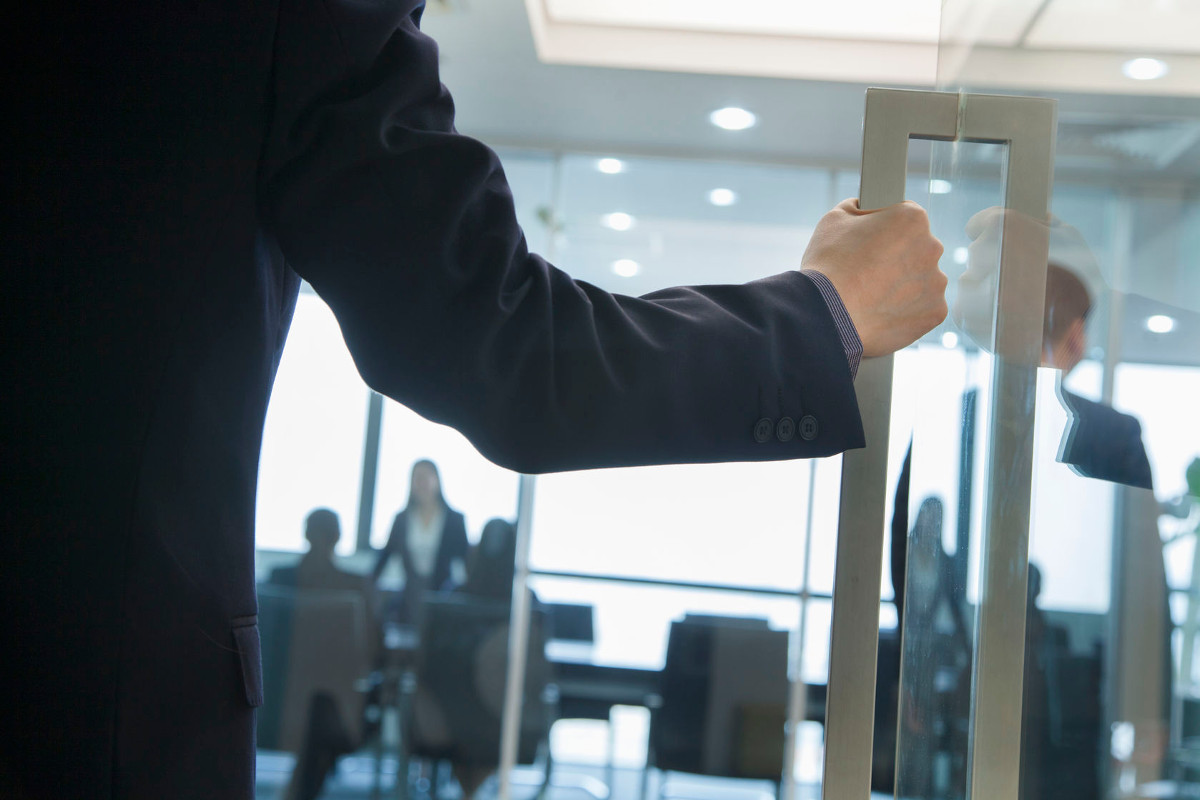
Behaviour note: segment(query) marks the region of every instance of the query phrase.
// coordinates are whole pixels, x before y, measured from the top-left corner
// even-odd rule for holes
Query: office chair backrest
[[[308,722],[309,707],[314,693],[323,692],[332,697],[347,731],[356,736],[361,728],[364,697],[355,684],[370,673],[370,637],[364,600],[361,592],[304,590],[262,585],[259,589],[259,616],[263,647],[264,675],[267,682],[264,706],[260,709],[259,742],[260,747],[296,752],[300,749]]]
[[[410,754],[483,766],[495,766],[499,759],[501,721],[507,670],[510,604],[456,593],[430,595],[426,601],[416,668],[417,685],[410,727]],[[519,763],[533,763],[539,743],[546,739],[554,714],[546,699],[551,674],[544,652],[546,623],[544,612],[534,609],[531,621],[518,752]]]
[[[777,779],[781,776],[788,690],[788,632],[772,630],[763,621],[705,616],[688,618],[671,624],[663,676],[662,706],[652,718],[651,737],[659,769],[717,776]]]
[[[564,603],[546,603],[545,607],[549,618],[550,635],[557,640],[585,643],[594,643],[594,609],[592,605]]]

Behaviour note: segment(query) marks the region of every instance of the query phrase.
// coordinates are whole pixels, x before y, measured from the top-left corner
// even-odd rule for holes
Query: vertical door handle
[[[892,387],[893,357],[863,360],[855,384],[867,447],[843,455],[838,534],[835,565],[826,719],[823,794],[824,800],[866,800],[870,793],[881,576]],[[954,140],[958,129],[959,94],[871,89],[867,91],[859,204],[867,211],[904,201],[909,141],[913,138]]]
[[[993,342],[996,352],[982,585],[972,699],[971,797],[1017,800],[1030,484],[1032,456],[1032,425],[1002,425],[1015,414],[1030,413],[1040,346],[1046,258],[1015,262],[1002,246]],[[864,800],[870,793],[883,533],[884,529],[893,359],[864,360],[855,383],[868,446],[844,455],[833,597],[823,793],[824,800]],[[867,93],[859,206],[873,210],[904,200],[908,144],[910,138],[988,142],[1008,145],[1005,175],[1006,207],[1041,220],[1048,214],[1055,122],[1055,102],[1043,99],[872,89]]]

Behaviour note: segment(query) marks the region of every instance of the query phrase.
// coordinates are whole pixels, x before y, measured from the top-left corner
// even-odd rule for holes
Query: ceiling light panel
[[[1148,317],[1145,323],[1146,329],[1154,333],[1160,334],[1164,334],[1172,332],[1176,325],[1176,320],[1169,316],[1159,314]]]
[[[940,42],[944,45],[993,45],[1003,47],[1019,46],[1022,38],[1041,7],[1045,4],[1045,0],[944,0],[941,11]]]
[[[606,174],[619,174],[625,170],[625,164],[620,159],[609,157],[597,159],[596,168],[599,172]]]
[[[726,0],[544,0],[550,17],[556,22],[676,30],[708,31],[773,35],[923,42],[936,42],[939,34],[940,0],[860,0],[854,3],[798,3],[793,0],[742,0],[734,4]]]
[[[738,107],[725,107],[713,111],[709,117],[711,123],[716,126],[725,130],[736,131],[745,130],[754,126],[757,121],[756,115],[745,109]]]
[[[1125,76],[1134,80],[1156,80],[1165,76],[1169,71],[1169,66],[1165,61],[1155,58],[1139,57],[1125,62],[1122,67],[1122,71]]]
[[[1200,54],[1200,3],[1187,0],[1052,0],[1031,30],[1026,42],[1030,47],[1093,50],[1110,50],[1133,54],[1184,53]]]
[[[737,200],[737,195],[733,190],[726,188],[715,188],[708,193],[708,200],[713,205],[721,207],[732,206]]]
[[[628,231],[634,226],[635,222],[634,218],[629,214],[622,212],[613,212],[604,215],[601,219],[602,224],[606,227],[616,231]]]
[[[612,263],[611,268],[614,273],[621,277],[630,278],[636,276],[640,271],[640,266],[636,261],[626,258],[616,260]]]

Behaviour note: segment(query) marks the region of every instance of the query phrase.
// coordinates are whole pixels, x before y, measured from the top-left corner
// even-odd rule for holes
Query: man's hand
[[[864,357],[884,356],[909,345],[942,322],[948,313],[945,295],[947,277],[937,266],[944,247],[931,233],[927,215],[921,207],[909,201],[875,211],[860,211],[856,199],[847,199],[825,215],[819,223],[803,257],[802,268],[822,272],[838,291],[863,343]]]

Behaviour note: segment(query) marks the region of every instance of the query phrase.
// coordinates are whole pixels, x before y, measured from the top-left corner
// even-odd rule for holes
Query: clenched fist
[[[822,272],[838,291],[863,343],[864,357],[884,356],[909,345],[942,322],[948,314],[945,293],[948,278],[937,266],[944,247],[931,233],[927,213],[917,204],[907,201],[875,211],[862,211],[855,199],[847,199],[825,215],[819,223],[803,257],[802,268]]]

